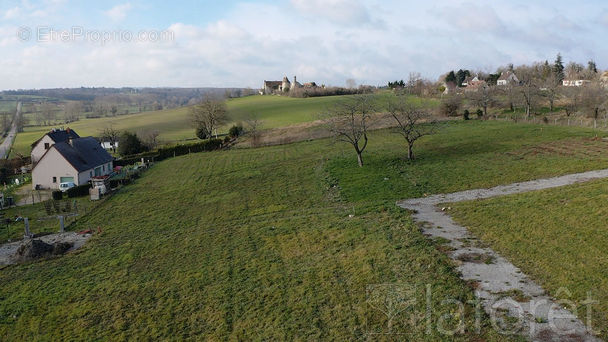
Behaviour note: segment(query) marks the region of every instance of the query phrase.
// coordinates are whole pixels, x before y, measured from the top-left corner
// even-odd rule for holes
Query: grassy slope
[[[607,144],[600,140],[591,139],[595,134],[589,129],[493,122],[461,122],[449,124],[443,133],[422,138],[415,146],[417,161],[405,162],[406,148],[399,135],[382,132],[372,140],[368,152],[364,156],[365,168],[352,168],[356,162],[350,150],[344,157],[332,159],[329,163],[330,171],[347,186],[342,189],[344,196],[351,201],[361,203],[374,203],[381,200],[390,203],[400,199],[421,197],[425,194],[442,193],[490,186],[608,167],[608,155],[600,152]],[[591,149],[597,149],[595,154],[586,153]]]
[[[236,122],[246,120],[254,113],[262,120],[265,128],[274,128],[302,122],[314,121],[318,113],[342,98],[341,96],[302,99],[274,96],[251,96],[237,99],[232,99],[227,102],[231,118]],[[161,132],[160,139],[164,141],[171,141],[195,138],[193,129],[188,114],[188,108],[182,108],[110,117],[91,119],[83,119],[68,125],[77,131],[81,136],[98,135],[104,127],[111,125],[120,130],[129,130],[136,131],[144,129],[157,130]],[[22,133],[18,134],[13,148],[16,153],[26,154],[30,153],[30,144],[54,126],[47,127],[29,127]]]
[[[250,150],[237,150],[185,156],[160,163],[134,185],[123,190],[92,215],[80,221],[73,229],[102,226],[105,231],[77,253],[49,261],[10,267],[0,272],[0,335],[8,339],[27,339],[37,335],[46,340],[65,337],[122,339],[142,337],[179,339],[201,335],[209,339],[359,339],[382,322],[382,316],[365,302],[365,288],[371,284],[404,282],[418,287],[416,303],[406,316],[424,317],[424,286],[432,283],[434,320],[455,308],[440,305],[445,298],[472,299],[472,291],[459,280],[447,260],[419,232],[406,213],[395,208],[393,200],[428,192],[449,191],[483,184],[492,185],[529,178],[534,174],[569,172],[574,169],[604,167],[607,162],[600,157],[581,164],[575,158],[551,152],[503,162],[511,154],[548,141],[591,134],[583,131],[556,127],[546,128],[490,122],[464,122],[451,125],[443,134],[421,142],[418,163],[409,164],[400,160],[403,153],[398,136],[381,132],[372,133],[366,167],[358,170],[354,156],[347,146],[333,145],[324,140]],[[425,324],[407,326],[400,320],[393,329],[409,334],[410,340],[453,340],[450,336],[424,335]],[[505,340],[484,328],[482,339]],[[469,328],[472,317],[469,311],[466,317]],[[545,163],[561,166],[550,170]],[[472,339],[471,332],[461,340]]]
[[[608,181],[603,180],[578,185],[486,200],[453,204],[454,214],[457,220],[471,229],[476,235],[509,258],[512,262],[541,283],[552,295],[565,299],[573,300],[580,306],[587,298],[587,292],[591,291],[592,298],[600,303],[593,305],[593,327],[602,331],[602,338],[608,338],[608,250],[608,230],[606,226],[608,211],[606,204],[608,200]],[[586,307],[579,306],[579,314],[583,320],[586,316]],[[570,292],[560,291],[560,287]]]
[[[340,96],[305,98],[294,98],[278,96],[251,96],[242,98],[227,100],[230,118],[234,122],[245,121],[255,114],[262,122],[263,128],[275,128],[289,125],[317,120],[319,113],[348,96]],[[101,130],[105,127],[111,125],[120,130],[129,130],[137,132],[139,130],[157,130],[161,133],[159,138],[163,141],[175,141],[196,138],[190,120],[187,107],[176,109],[157,111],[111,117],[91,119],[83,119],[68,125],[74,129],[82,136],[99,135]],[[56,126],[38,127],[27,127],[25,132],[18,134],[13,147],[14,153],[29,154],[31,149],[30,145],[46,132]],[[413,101],[422,104],[433,106],[437,105],[437,101],[425,99],[414,99]],[[224,128],[230,127],[231,123]]]

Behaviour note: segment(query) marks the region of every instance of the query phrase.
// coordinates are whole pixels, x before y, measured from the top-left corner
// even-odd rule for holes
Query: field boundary
[[[495,197],[553,188],[600,179],[608,178],[608,169],[606,169],[503,185],[485,189],[478,189],[405,200],[397,202],[398,207],[414,211],[413,217],[421,226],[422,231],[426,236],[446,242],[447,254],[458,266],[461,278],[472,285],[485,310],[491,317],[504,322],[515,319],[521,326],[516,332],[528,336],[531,340],[550,341],[599,341],[587,328],[584,323],[550,296],[537,284],[510,262],[490,248],[480,245],[479,241],[463,226],[456,224],[448,213],[450,208],[438,208],[441,204]]]

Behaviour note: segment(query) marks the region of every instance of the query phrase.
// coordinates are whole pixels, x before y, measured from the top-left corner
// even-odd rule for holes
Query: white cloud
[[[383,84],[389,80],[406,78],[409,72],[416,71],[429,78],[434,78],[451,69],[467,68],[494,71],[498,66],[510,63],[528,63],[538,60],[553,59],[560,50],[567,59],[583,62],[592,57],[600,63],[608,58],[608,51],[598,43],[603,37],[598,20],[601,14],[608,26],[608,13],[578,8],[580,12],[570,14],[569,7],[559,6],[550,11],[524,3],[500,3],[477,0],[452,0],[440,10],[432,2],[410,2],[379,0],[354,1],[338,0],[292,0],[287,5],[249,2],[236,4],[229,12],[208,22],[199,23],[174,21],[168,28],[174,33],[175,41],[160,43],[127,43],[113,42],[102,46],[90,43],[25,44],[15,38],[16,26],[0,30],[0,36],[6,34],[8,39],[0,40],[0,46],[7,46],[0,61],[0,89],[55,87],[101,86],[240,86],[260,87],[262,80],[297,76],[301,82],[315,81],[320,84],[342,85],[346,79],[353,78],[360,84]],[[104,13],[118,21],[126,18],[133,6],[127,3],[115,7]],[[60,3],[65,0],[47,0],[47,5]],[[32,13],[34,9],[25,10],[22,4],[23,13]],[[385,24],[381,29],[376,28],[379,21]],[[41,7],[48,12],[51,7]]]
[[[18,7],[16,7],[6,10],[3,17],[7,20],[13,19],[18,18],[21,12],[21,8],[17,6]]]
[[[370,22],[370,16],[367,9],[357,0],[291,0],[291,4],[299,11],[307,15],[324,18],[342,24],[351,24],[355,25]]]
[[[131,3],[125,3],[123,4],[117,5],[106,11],[105,10],[105,15],[109,17],[111,20],[116,21],[121,21],[125,19],[128,13],[133,7]]]

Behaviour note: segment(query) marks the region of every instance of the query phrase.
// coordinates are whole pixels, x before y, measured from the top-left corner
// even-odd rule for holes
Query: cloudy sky
[[[299,80],[342,86],[350,77],[360,84],[380,85],[389,80],[404,78],[411,72],[420,72],[423,76],[434,79],[447,70],[462,68],[493,71],[500,65],[526,63],[553,58],[560,51],[566,61],[586,62],[593,58],[601,69],[608,68],[608,4],[600,0],[579,2],[555,0],[465,1],[330,0],[242,1],[235,0],[213,1],[184,1],[138,0],[116,1],[52,0],[1,0],[0,8],[0,89],[96,86],[260,87],[262,81],[297,75]]]

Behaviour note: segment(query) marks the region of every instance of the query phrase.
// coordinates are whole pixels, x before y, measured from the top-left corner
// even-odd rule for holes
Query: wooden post
[[[26,218],[24,218],[25,232],[25,238],[31,238],[32,236],[29,225],[29,220],[26,216]]]
[[[60,230],[61,233],[64,233],[65,231],[64,216],[59,216]]]

